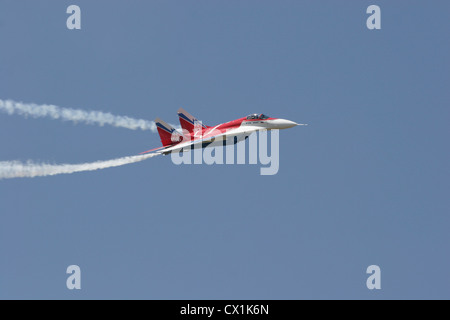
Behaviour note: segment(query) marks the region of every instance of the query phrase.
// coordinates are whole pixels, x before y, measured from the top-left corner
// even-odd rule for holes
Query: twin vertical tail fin
[[[183,141],[183,134],[179,132],[169,124],[165,122],[158,117],[155,122],[163,147],[167,147],[175,145]],[[198,130],[202,130],[208,128],[208,126],[204,125],[197,119],[182,108],[178,110],[179,119],[182,129],[187,131],[190,133],[194,133]]]
[[[178,113],[180,123],[182,128],[190,133],[194,132],[196,130],[201,129],[199,130],[204,129],[208,127],[200,122],[200,121],[190,114],[185,110],[183,108],[179,108]]]
[[[177,144],[182,141],[182,135],[174,128],[159,118],[155,119],[155,121],[157,128],[157,130],[160,136],[161,141],[164,147],[171,146]]]

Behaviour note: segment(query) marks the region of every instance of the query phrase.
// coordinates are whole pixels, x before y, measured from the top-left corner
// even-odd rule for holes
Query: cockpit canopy
[[[250,115],[249,115],[245,118],[248,120],[258,119],[263,120],[268,119],[269,117],[263,114],[252,114]]]

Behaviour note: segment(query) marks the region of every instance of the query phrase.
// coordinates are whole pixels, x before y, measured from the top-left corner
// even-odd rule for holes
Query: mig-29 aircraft
[[[177,151],[189,149],[193,147],[199,147],[204,148],[214,142],[223,141],[223,146],[227,143],[234,144],[245,139],[254,132],[264,130],[281,129],[285,129],[304,124],[298,124],[289,120],[274,118],[261,114],[252,114],[245,117],[214,126],[209,126],[205,125],[182,108],[179,108],[178,113],[179,119],[183,133],[178,131],[170,125],[158,118],[155,121],[158,133],[159,133],[163,147],[149,150],[142,153],[141,154],[157,151],[156,153],[167,155],[173,151]]]

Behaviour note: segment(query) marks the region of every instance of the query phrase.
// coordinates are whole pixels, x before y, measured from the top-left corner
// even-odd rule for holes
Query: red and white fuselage
[[[285,129],[300,125],[292,121],[283,119],[269,117],[263,114],[254,114],[214,126],[206,126],[182,108],[181,107],[178,111],[182,132],[180,132],[165,122],[158,118],[155,121],[163,146],[159,152],[165,154],[191,146],[202,144],[203,148],[215,141],[233,139],[235,143],[243,140],[255,131],[279,129]],[[143,153],[145,153],[158,149],[154,149]]]

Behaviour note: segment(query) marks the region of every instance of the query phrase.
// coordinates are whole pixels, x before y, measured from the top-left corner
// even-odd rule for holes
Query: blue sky
[[[170,123],[177,123],[176,110],[181,106],[210,126],[256,112],[310,124],[280,132],[280,170],[276,176],[261,176],[257,165],[173,165],[169,157],[158,157],[136,164],[99,171],[39,178],[0,180],[0,298],[49,299],[450,299],[449,216],[449,89],[450,61],[448,1],[136,1],[76,1],[1,1],[0,6],[0,98],[107,112],[152,120],[158,116]],[[161,145],[157,133],[0,115],[0,160],[31,160],[54,163],[81,163],[132,155]],[[382,272],[382,290],[372,292],[366,288],[366,267],[379,264]],[[82,270],[82,290],[69,291],[66,287],[66,268],[75,263]],[[66,29],[66,8],[73,3],[81,7],[82,30],[73,31]],[[366,27],[366,8],[373,3],[381,7],[382,30],[369,31]]]

